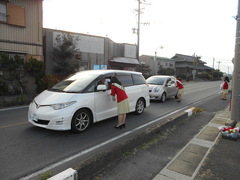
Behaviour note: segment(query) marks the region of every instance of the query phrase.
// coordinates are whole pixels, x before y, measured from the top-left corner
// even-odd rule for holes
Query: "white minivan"
[[[116,76],[122,83],[129,98],[130,111],[140,115],[144,110],[144,109],[150,105],[149,88],[142,74],[138,72],[118,70],[88,70],[86,71],[82,71],[75,74],[58,83],[53,87],[42,92],[30,103],[28,113],[28,121],[36,126],[48,129],[57,130],[71,130],[74,132],[83,132],[93,123],[101,121],[111,117],[117,116],[117,104],[110,96],[110,87],[108,84],[104,84],[104,79],[109,79],[113,76]]]

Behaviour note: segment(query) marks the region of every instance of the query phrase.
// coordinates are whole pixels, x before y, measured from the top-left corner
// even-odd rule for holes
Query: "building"
[[[165,69],[170,68],[175,69],[175,61],[172,59],[165,57],[154,56],[146,55],[141,55],[139,58],[140,63],[143,64],[148,65],[151,70],[150,74],[148,75],[152,75],[161,74],[161,69]]]
[[[136,45],[121,43],[123,44],[115,43],[110,39],[106,37],[93,36],[88,34],[83,34],[47,29],[43,29],[42,24],[42,0],[0,0],[0,52],[4,52],[11,56],[18,55],[27,60],[31,57],[45,62],[46,74],[52,74],[53,64],[52,56],[51,52],[53,48],[54,43],[56,43],[55,39],[58,34],[65,33],[69,33],[80,38],[77,43],[79,52],[72,61],[77,64],[76,66],[77,70],[100,68],[116,69],[135,70],[139,64],[139,62],[136,58],[136,53],[137,49]]]
[[[53,51],[53,47],[57,44],[56,37],[61,35],[68,34],[76,39],[76,48],[79,50],[74,59],[71,59],[72,62],[76,64],[77,71],[81,70],[94,69],[99,69],[103,68],[112,69],[129,70],[136,71],[139,62],[136,58],[136,52],[137,48],[136,45],[123,43],[123,44],[113,42],[112,40],[106,37],[95,36],[87,34],[63,31],[51,29],[43,29],[44,49],[44,53],[46,68],[46,73],[51,75],[54,71],[54,57],[52,53]]]
[[[39,60],[43,60],[43,52],[42,29],[42,0],[0,0],[0,52],[4,52],[10,55],[18,55],[22,56],[26,60],[31,57],[35,58]]]
[[[211,73],[213,69],[213,68],[206,66],[206,62],[202,61],[200,58],[200,57],[195,56],[191,56],[179,54],[174,55],[171,59],[175,60],[176,75],[179,75],[184,77],[185,78],[192,76],[193,76],[193,80],[195,77],[195,75],[201,74],[205,72],[206,73]]]

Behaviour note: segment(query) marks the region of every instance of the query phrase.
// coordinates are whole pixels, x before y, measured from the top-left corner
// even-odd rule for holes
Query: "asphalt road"
[[[16,108],[0,109],[0,140],[1,144],[0,151],[0,173],[1,179],[17,179],[21,178],[30,179],[38,179],[39,175],[48,170],[54,169],[56,173],[66,169],[90,156],[91,156],[107,149],[114,144],[121,142],[121,138],[128,138],[137,131],[140,131],[148,125],[155,122],[156,119],[171,113],[194,106],[202,102],[206,102],[206,105],[213,101],[214,96],[217,100],[219,96],[219,86],[221,82],[192,82],[190,83],[185,83],[185,93],[181,103],[177,103],[174,98],[168,100],[164,103],[152,102],[149,108],[145,109],[145,112],[141,115],[128,114],[126,128],[120,131],[113,128],[117,121],[116,117],[95,124],[86,132],[79,134],[74,134],[68,131],[62,132],[56,131],[52,131],[32,126],[31,124],[27,122],[27,106],[24,106]],[[217,107],[218,103],[215,106]]]

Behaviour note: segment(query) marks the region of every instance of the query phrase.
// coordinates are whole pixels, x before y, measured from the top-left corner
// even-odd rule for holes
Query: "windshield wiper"
[[[80,91],[76,92],[77,91],[65,91],[65,93],[80,93]]]
[[[63,90],[51,88],[47,90],[57,92],[63,92]]]

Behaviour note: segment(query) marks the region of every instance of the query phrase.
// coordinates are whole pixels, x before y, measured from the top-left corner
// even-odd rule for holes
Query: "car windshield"
[[[79,73],[77,73],[77,74],[70,77],[58,83],[50,89],[49,90],[49,91],[66,92],[70,93],[80,92],[86,88],[95,78],[99,76],[99,74],[80,73]]]
[[[163,85],[166,79],[167,78],[161,77],[151,77],[146,80],[148,84],[161,85]]]

